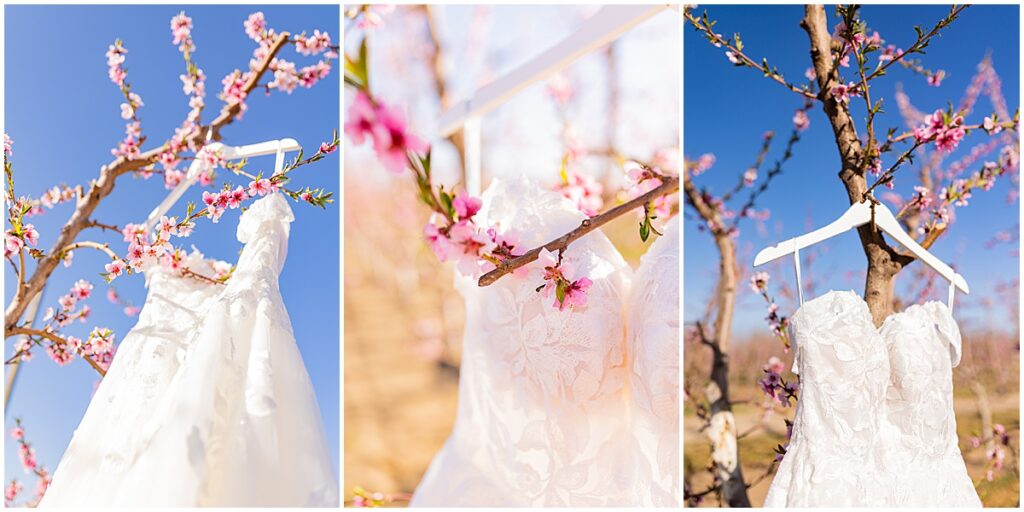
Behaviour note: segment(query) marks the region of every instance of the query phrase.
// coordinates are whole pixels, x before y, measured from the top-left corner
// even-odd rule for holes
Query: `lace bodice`
[[[466,301],[466,320],[457,417],[453,433],[430,467],[413,498],[413,506],[592,506],[637,504],[635,480],[640,462],[628,426],[628,357],[625,340],[624,302],[627,296],[630,272],[622,257],[599,230],[575,242],[565,254],[565,260],[593,281],[585,308],[559,312],[535,290],[543,282],[538,268],[523,276],[510,275],[483,289],[471,278],[459,277],[456,286]],[[495,180],[483,196],[484,208],[478,215],[484,225],[517,229],[522,247],[537,246],[579,225],[584,218],[569,201],[522,178],[510,181]]]
[[[640,438],[639,451],[646,459],[651,470],[649,500],[644,500],[644,506],[678,507],[679,444],[679,334],[680,288],[678,283],[680,270],[678,217],[674,217],[662,230],[663,236],[657,238],[643,257],[633,279],[633,284],[627,307],[628,314],[627,347],[632,359],[630,384],[636,412],[633,417],[633,432]]]
[[[947,306],[933,301],[890,316],[879,329],[875,327],[865,302],[855,292],[829,292],[803,305],[791,318],[791,332],[795,347],[794,371],[800,375],[801,390],[790,444],[766,498],[767,506],[981,506],[959,451],[952,400],[952,369],[960,360],[960,334]]]
[[[149,292],[136,326],[126,335],[59,464],[41,506],[145,507],[150,506],[338,506],[337,481],[330,465],[319,412],[278,287],[278,275],[285,260],[291,209],[279,193],[255,201],[239,220],[238,237],[245,245],[233,275],[225,286],[185,278],[156,264],[145,270]],[[191,270],[207,275],[216,263],[194,252],[185,263]]]

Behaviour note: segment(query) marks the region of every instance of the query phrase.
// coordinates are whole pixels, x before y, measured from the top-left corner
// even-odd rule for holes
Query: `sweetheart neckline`
[[[867,301],[859,294],[852,290],[830,290],[800,305],[797,309],[791,316],[791,320],[795,320],[810,304],[820,301],[826,297],[838,295],[848,295],[854,297],[858,302],[864,306],[870,318],[870,312],[867,308]],[[873,320],[869,319],[870,324],[873,326],[876,332],[881,333],[887,324],[896,317],[903,316],[913,311],[923,309],[929,305],[935,303],[942,305],[947,312],[952,316],[945,303],[937,300],[930,300],[925,302],[917,304],[913,304],[901,311],[897,311],[890,314],[884,319],[881,325],[875,326]]]

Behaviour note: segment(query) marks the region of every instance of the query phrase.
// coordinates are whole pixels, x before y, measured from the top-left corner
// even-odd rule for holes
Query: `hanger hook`
[[[284,159],[283,142],[279,139],[277,142],[277,150],[275,156],[275,170],[273,176],[279,174],[283,169],[284,163]]]

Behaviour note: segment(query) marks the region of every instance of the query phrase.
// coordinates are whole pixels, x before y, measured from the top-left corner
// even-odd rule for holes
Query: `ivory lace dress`
[[[452,433],[412,496],[412,506],[634,506],[679,503],[672,488],[677,480],[672,465],[655,465],[675,453],[657,440],[671,437],[665,430],[674,412],[663,410],[678,397],[677,381],[662,376],[675,361],[631,360],[631,351],[649,345],[654,357],[672,352],[666,344],[678,343],[677,326],[662,309],[627,342],[627,303],[632,272],[614,246],[599,230],[575,242],[565,253],[565,261],[593,281],[585,307],[572,311],[558,311],[535,290],[543,282],[538,268],[524,276],[508,275],[488,287],[478,288],[475,279],[458,276],[456,284],[467,308],[456,422]],[[537,246],[578,226],[585,216],[565,199],[522,178],[508,182],[496,179],[483,196],[484,209],[476,215],[485,225],[514,228],[521,233],[520,246]],[[644,400],[644,434],[637,433],[631,420],[634,410],[630,382],[633,371],[647,372],[648,367],[653,372],[638,393]],[[669,296],[663,309],[679,308]],[[649,303],[644,295],[635,301]]]
[[[278,277],[285,260],[292,211],[279,193],[255,201],[241,217],[236,236],[245,245],[233,275],[224,287],[180,277],[155,264],[145,270],[149,293],[136,326],[127,334],[61,460],[40,506],[153,507],[339,506],[337,480],[331,468],[319,410],[278,288]],[[187,265],[198,273],[208,272],[212,263],[194,252]]]
[[[853,292],[832,292],[803,304],[790,320],[796,355],[793,369],[800,374],[801,390],[790,444],[766,497],[765,506],[982,507],[968,474],[959,448],[953,406],[952,368],[960,362],[961,335],[948,307],[939,301],[916,305],[889,317],[876,329],[865,301]]]

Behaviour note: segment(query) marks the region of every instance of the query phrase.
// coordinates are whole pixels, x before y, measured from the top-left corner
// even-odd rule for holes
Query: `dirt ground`
[[[970,476],[975,482],[980,497],[986,507],[1015,507],[1019,501],[1019,478],[1010,471],[1005,470],[991,482],[985,481],[985,459],[983,450],[965,451],[965,458]],[[741,462],[746,480],[751,481],[763,475],[773,457],[773,450],[776,445],[784,442],[785,433],[782,418],[777,416],[769,422],[770,427],[740,440]],[[705,435],[699,431],[700,423],[690,408],[684,416],[684,472],[694,476],[690,482],[694,489],[705,489],[710,483],[710,475],[702,469],[709,459],[709,449]],[[954,399],[962,450],[966,445],[966,440],[981,429],[976,402],[972,397],[958,396]],[[994,422],[1018,426],[1019,395],[1015,393],[993,397],[990,401]],[[743,432],[759,422],[761,409],[741,404],[735,411],[739,431]],[[759,506],[763,503],[772,479],[770,475],[749,489],[750,498],[754,506]],[[719,504],[713,498],[704,502],[702,506],[715,507]],[[1015,440],[1012,445],[1017,448],[1018,444]],[[1011,435],[1016,440],[1016,431]]]

